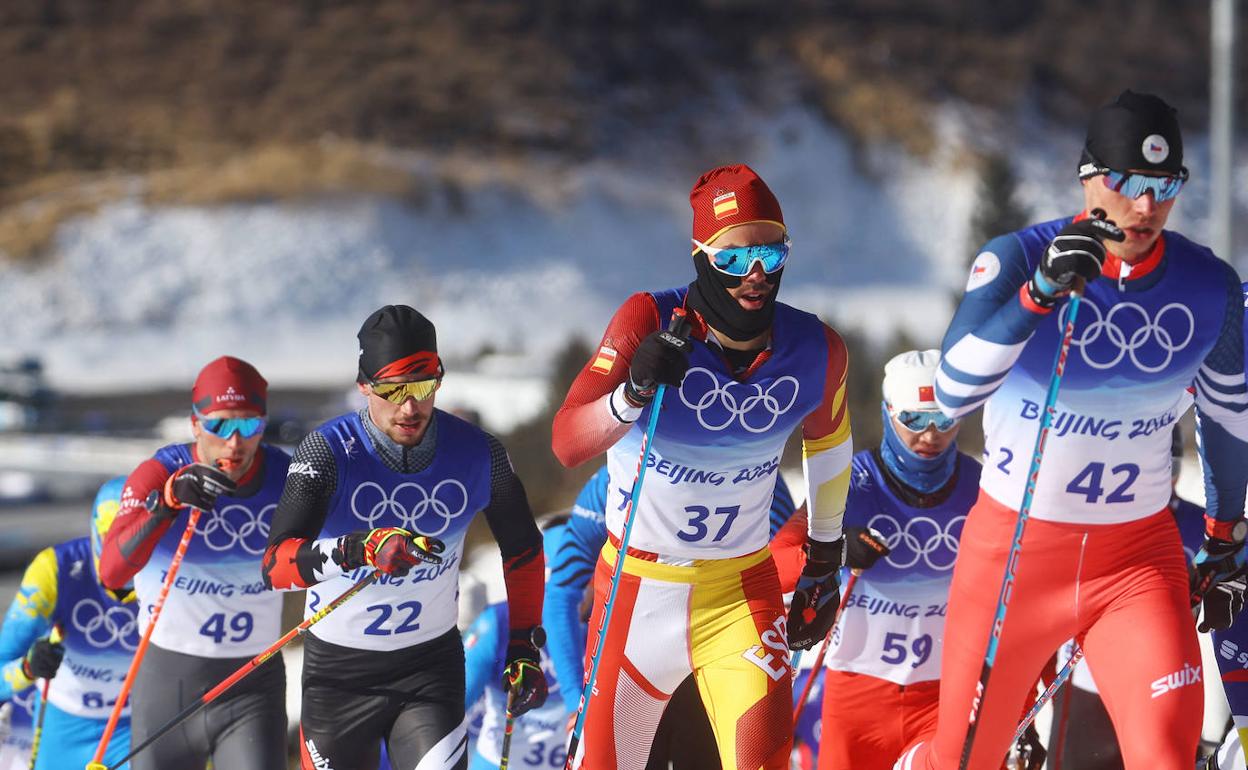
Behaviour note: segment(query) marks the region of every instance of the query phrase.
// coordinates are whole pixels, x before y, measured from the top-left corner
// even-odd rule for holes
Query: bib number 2
[[[705,506],[686,506],[685,512],[692,515],[686,525],[688,531],[683,529],[676,532],[677,537],[687,542],[699,542],[705,539],[711,530],[707,523],[711,516],[722,517],[714,519],[711,524],[718,523],[718,528],[711,542],[719,542],[727,535],[735,519],[739,513],[740,505],[717,507],[713,511]]]

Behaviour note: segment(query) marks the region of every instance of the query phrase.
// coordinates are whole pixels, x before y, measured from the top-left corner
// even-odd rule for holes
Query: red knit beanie
[[[748,166],[740,164],[715,168],[702,175],[694,185],[690,193],[690,201],[693,211],[693,239],[708,244],[730,227],[751,222],[771,222],[785,228],[780,206],[775,196],[762,179]]]
[[[223,356],[209,363],[199,373],[192,390],[192,402],[195,410],[202,414],[231,409],[250,409],[262,414],[266,414],[267,382],[252,365],[240,359],[229,356]]]

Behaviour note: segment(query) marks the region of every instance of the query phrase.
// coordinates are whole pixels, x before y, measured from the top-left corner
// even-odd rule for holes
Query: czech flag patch
[[[591,366],[591,371],[597,372],[603,374],[609,374],[612,369],[618,354],[615,350],[604,345],[600,347],[596,356]]]
[[[712,202],[714,215],[717,220],[725,218],[738,213],[738,205],[735,191],[731,191],[714,197]]]

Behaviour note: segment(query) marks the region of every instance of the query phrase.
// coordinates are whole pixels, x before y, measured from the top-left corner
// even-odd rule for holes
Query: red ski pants
[[[817,770],[889,770],[898,755],[917,738],[935,729],[940,681],[927,681],[904,685],[864,674],[828,670],[825,676]]]
[[[1166,509],[1150,517],[1120,524],[1092,525],[1029,520],[994,665],[982,705],[969,766],[973,770],[998,770],[1006,753],[1021,711],[1044,663],[1067,638],[1080,639],[1119,739],[1126,770],[1185,770],[1192,766],[1200,733],[1203,707],[1201,660],[1188,598],[1186,565],[1174,519]],[[951,770],[959,764],[1017,512],[981,493],[966,522],[952,581],[944,645],[938,722],[933,738],[904,753],[896,766],[904,770]],[[825,732],[836,727],[825,722]]]

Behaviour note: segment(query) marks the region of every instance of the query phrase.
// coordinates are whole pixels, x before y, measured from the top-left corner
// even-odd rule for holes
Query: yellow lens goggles
[[[370,387],[374,394],[390,402],[401,405],[410,398],[420,401],[426,400],[433,396],[440,386],[441,377],[410,382],[392,383],[371,382]]]

